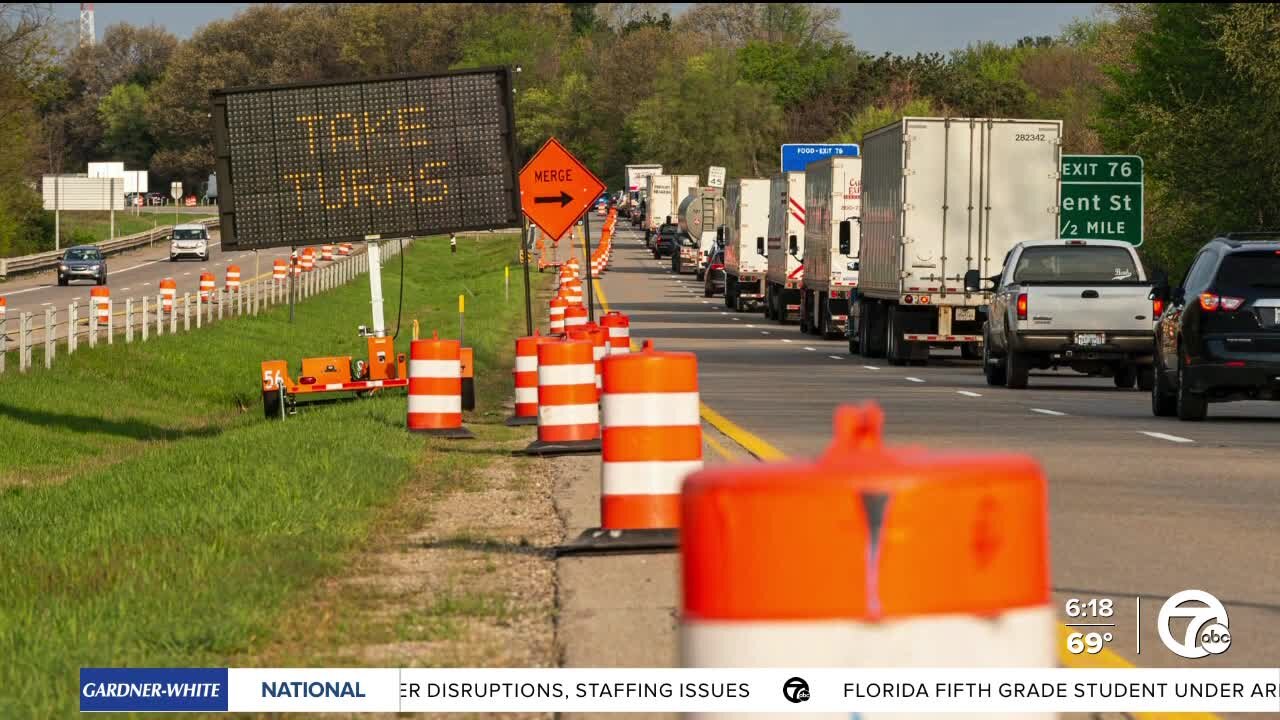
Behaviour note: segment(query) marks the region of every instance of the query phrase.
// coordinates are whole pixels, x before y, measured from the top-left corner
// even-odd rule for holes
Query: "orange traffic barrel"
[[[641,352],[604,359],[603,366],[601,527],[606,530],[680,528],[680,490],[685,477],[702,469],[702,440],[696,356],[692,353],[655,351],[649,341]]]
[[[581,305],[584,301],[581,281],[574,279],[565,284],[565,298],[570,305]]]
[[[210,303],[216,287],[216,282],[213,274],[208,272],[200,274],[199,281],[199,298],[201,303]]]
[[[607,354],[607,331],[594,323],[588,322],[583,325],[567,328],[568,337],[591,341],[593,348],[593,360],[595,368],[595,385],[599,394],[602,387],[602,373],[601,362]]]
[[[233,293],[239,291],[241,284],[241,275],[240,268],[236,265],[228,265],[226,269],[225,278],[225,285],[227,292]]]
[[[328,261],[332,261],[334,258],[334,247],[331,245],[322,245],[321,250],[321,260]]]
[[[474,361],[474,355],[473,348],[460,348],[461,396],[461,406],[463,411],[471,411],[475,409]]]
[[[303,269],[302,259],[298,257],[294,257],[292,261],[291,270],[292,274],[295,278],[301,276]]]
[[[538,422],[537,439],[524,451],[529,454],[546,455],[587,452],[599,452],[600,446],[599,408],[594,380],[595,375],[592,344],[588,341],[565,338],[538,344]]]
[[[566,308],[564,316],[565,324],[565,330],[567,331],[575,327],[581,327],[587,324],[588,318],[588,312],[585,306],[580,303],[574,303],[566,299],[569,304]]]
[[[553,334],[562,334],[565,330],[565,315],[568,304],[566,300],[558,296],[549,301],[549,331]]]
[[[159,284],[162,309],[165,314],[172,314],[174,307],[176,296],[176,281],[172,278],[163,278]]]
[[[302,250],[300,257],[300,264],[303,272],[310,272],[314,270],[315,264],[315,248],[311,247],[307,247]]]
[[[110,292],[108,287],[104,286],[91,288],[90,293],[90,300],[93,310],[94,323],[98,326],[105,327],[108,323],[110,318],[111,308]]]
[[[837,408],[831,445],[820,458],[762,464],[716,465],[688,477],[682,486],[680,542],[683,602],[679,652],[684,667],[1054,667],[1057,643],[1050,591],[1046,482],[1038,463],[1026,455],[980,451],[940,452],[918,447],[884,449],[881,438],[883,417],[877,405]]]
[[[410,350],[407,421],[409,431],[426,433],[451,438],[472,438],[472,434],[462,425],[461,350],[459,340],[440,340],[437,333],[433,332],[432,339],[412,340]]]
[[[514,383],[514,406],[513,415],[505,423],[510,426],[532,425],[537,423],[538,408],[537,395],[538,391],[537,364],[537,345],[549,339],[535,331],[534,335],[517,338],[515,364],[513,371]]]
[[[630,353],[630,342],[629,317],[617,311],[611,311],[600,317],[600,326],[608,330],[609,354],[614,355]]]
[[[352,243],[345,242],[338,245],[338,254],[344,256],[350,256],[353,252],[353,247]]]
[[[5,296],[0,296],[0,322],[2,322],[6,319],[7,307],[7,302]]]
[[[273,281],[278,282],[282,282],[287,279],[289,262],[282,258],[278,258],[273,261],[272,274]]]

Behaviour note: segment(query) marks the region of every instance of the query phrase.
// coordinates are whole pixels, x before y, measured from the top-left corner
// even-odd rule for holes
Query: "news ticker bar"
[[[1164,711],[1185,712],[1280,712],[1280,668],[1214,669],[1134,669],[921,668],[901,669],[822,668],[806,669],[294,669],[206,668],[81,668],[80,709],[85,712],[477,712],[832,712],[1007,713]]]

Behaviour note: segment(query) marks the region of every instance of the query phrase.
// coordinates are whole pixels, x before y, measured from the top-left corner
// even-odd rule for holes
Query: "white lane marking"
[[[807,346],[803,348],[807,351],[816,352],[816,349],[812,347],[807,347]]]
[[[731,318],[736,321],[740,321],[741,319],[742,318],[735,317]]]
[[[956,392],[963,396],[975,398],[982,397],[981,394],[969,391],[960,390]]]
[[[864,365],[863,367],[868,370],[878,371],[880,368],[876,366]]]
[[[728,315],[728,312],[726,311],[721,311],[720,314],[723,315]]]
[[[191,274],[190,272],[186,272],[182,274],[185,276],[190,276]]]
[[[127,292],[131,290],[131,288],[127,287],[121,289],[121,292]]]
[[[750,324],[749,323],[746,327],[750,329],[755,329],[755,326]]]
[[[710,301],[705,300],[701,302],[704,304],[711,304]]]
[[[26,289],[2,293],[7,297],[45,289],[53,287],[53,285],[43,285],[39,286]]]
[[[925,383],[926,381],[920,378],[908,376],[905,379],[911,382],[920,383]]]
[[[761,331],[761,334],[765,335],[769,335],[771,333],[768,331]]]
[[[1067,414],[1065,413],[1048,409],[1038,408],[1031,408],[1031,411],[1037,413],[1052,416],[1064,416]]]
[[[793,341],[794,340],[784,338],[783,340],[782,338],[782,342],[787,343],[792,343]]]
[[[1194,440],[1177,436],[1157,432],[1143,431],[1138,431],[1141,433],[1150,437],[1176,443],[1194,443]]]
[[[148,282],[149,283],[143,283],[143,286],[146,287],[150,286],[152,284]]]
[[[46,306],[54,304],[51,302],[45,302],[40,304],[42,305],[40,306]]]
[[[830,355],[828,357],[834,360],[840,360],[844,359],[840,356]]]

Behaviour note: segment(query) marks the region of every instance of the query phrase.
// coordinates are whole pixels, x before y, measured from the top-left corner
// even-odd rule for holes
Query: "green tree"
[[[863,136],[868,132],[887,126],[904,117],[932,117],[942,114],[937,105],[932,99],[926,97],[912,99],[899,107],[877,106],[868,106],[849,119],[847,125],[837,138],[839,142],[862,143]]]
[[[126,162],[129,167],[147,167],[154,151],[154,145],[146,115],[147,101],[147,90],[140,85],[131,83],[115,86],[99,104],[98,113],[103,127],[102,152],[108,157]]]

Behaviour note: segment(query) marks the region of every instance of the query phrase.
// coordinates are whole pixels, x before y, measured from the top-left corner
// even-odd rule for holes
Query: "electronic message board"
[[[511,77],[507,68],[343,82],[228,89],[214,92],[212,114],[223,250],[252,249],[520,226],[521,216],[515,169]]]

